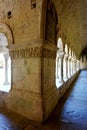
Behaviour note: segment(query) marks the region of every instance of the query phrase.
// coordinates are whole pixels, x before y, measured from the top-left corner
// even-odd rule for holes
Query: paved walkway
[[[53,111],[52,119],[54,116],[54,121],[55,119],[56,123],[59,123],[60,120],[60,124],[58,130],[87,130],[87,70],[82,70],[78,78],[69,91],[65,95],[61,100],[57,106],[54,112]]]
[[[87,130],[87,71],[81,71],[81,72],[77,80],[71,88],[60,101],[56,107],[54,111],[47,121],[43,124],[40,124],[36,122],[30,121],[27,119],[23,118],[23,117],[16,114],[10,111],[4,109],[0,109],[0,130]]]

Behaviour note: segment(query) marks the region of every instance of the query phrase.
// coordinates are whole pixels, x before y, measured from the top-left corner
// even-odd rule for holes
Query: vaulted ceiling
[[[54,3],[57,11],[58,19],[58,27],[59,27],[61,32],[63,32],[66,38],[66,43],[70,45],[73,50],[75,51],[77,56],[79,57],[84,48],[86,48],[87,46],[87,0],[54,0]]]

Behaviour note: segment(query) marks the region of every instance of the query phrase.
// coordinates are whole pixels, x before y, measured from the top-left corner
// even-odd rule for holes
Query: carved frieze
[[[56,55],[56,52],[45,48],[43,48],[42,58],[43,57],[47,58],[51,58],[55,59]]]
[[[18,49],[14,50],[10,50],[10,55],[12,59],[26,58],[32,58],[36,57],[41,58],[39,57],[46,58],[53,58],[53,60],[56,56],[56,54],[55,50],[51,50],[46,48],[40,47],[30,47],[32,48]]]

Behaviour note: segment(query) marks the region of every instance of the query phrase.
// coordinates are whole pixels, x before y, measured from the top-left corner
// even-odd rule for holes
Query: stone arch
[[[11,30],[8,25],[4,24],[5,23],[0,23],[0,39],[1,37],[0,42],[0,55],[4,56],[3,57],[3,61],[4,67],[3,66],[4,69],[3,70],[5,70],[5,74],[3,74],[4,76],[3,75],[4,79],[3,77],[4,81],[3,85],[0,85],[3,87],[0,87],[0,91],[9,92],[11,88],[11,77],[10,79],[11,75],[11,58],[9,52],[9,47],[13,42],[13,38]],[[10,80],[8,80],[9,77]],[[1,72],[4,73],[3,71]]]
[[[7,38],[8,44],[8,46],[13,43],[13,38],[11,30],[7,24],[1,23],[0,24],[0,33],[4,33]]]

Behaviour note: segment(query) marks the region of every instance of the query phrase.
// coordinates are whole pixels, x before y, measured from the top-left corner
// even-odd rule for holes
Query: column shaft
[[[8,64],[9,54],[6,54],[4,55],[5,59],[5,78],[4,85],[5,85],[9,84],[8,77]]]

